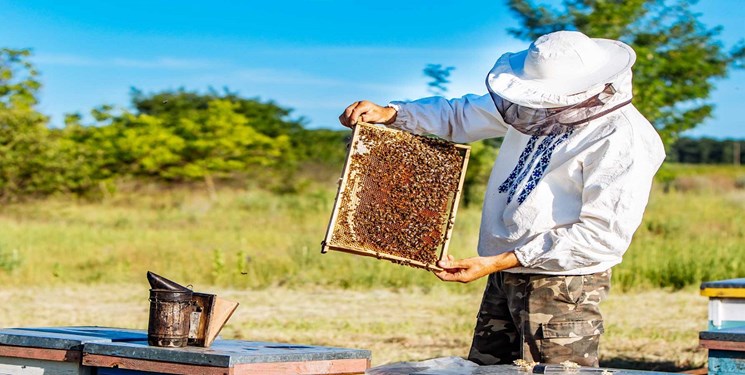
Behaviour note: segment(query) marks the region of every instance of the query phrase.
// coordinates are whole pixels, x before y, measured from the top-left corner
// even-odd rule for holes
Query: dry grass
[[[421,360],[435,357],[466,354],[470,343],[470,336],[480,298],[478,292],[456,293],[435,289],[428,293],[415,290],[398,291],[377,289],[362,291],[316,288],[305,290],[274,288],[259,290],[204,290],[197,285],[196,290],[213,292],[242,303],[222,333],[224,338],[315,344],[370,349],[373,354],[373,365],[405,360]],[[601,345],[601,357],[603,366],[658,370],[679,370],[705,366],[705,351],[697,348],[697,334],[707,326],[706,298],[699,296],[696,290],[669,292],[657,290],[631,294],[613,294],[603,306],[606,317],[606,334]],[[148,306],[146,285],[121,285],[32,287],[0,288],[0,317],[0,327],[26,326],[95,325],[146,329]]]

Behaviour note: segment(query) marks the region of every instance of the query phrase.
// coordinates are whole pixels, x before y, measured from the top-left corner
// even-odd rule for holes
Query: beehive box
[[[103,327],[35,327],[33,328],[14,328],[0,329],[0,374],[28,375],[43,374],[68,375],[88,375],[95,374],[95,370],[81,363],[83,346],[93,342],[120,342],[144,340],[148,337],[144,331]]]
[[[470,153],[470,147],[434,138],[414,135],[406,132],[368,124],[360,123],[355,128],[341,179],[327,233],[322,245],[322,252],[333,250],[374,257],[397,263],[430,270],[440,270],[435,263],[446,256]]]
[[[716,329],[740,327],[745,326],[745,278],[733,279],[705,282],[701,284],[700,291],[701,295],[709,297],[708,311],[709,313],[709,329]]]
[[[745,327],[734,327],[736,328],[712,329],[705,331],[699,332],[699,343],[701,347],[708,349],[708,374],[713,375],[736,375],[745,373]]]
[[[330,347],[237,340],[216,340],[210,348],[188,346],[180,348],[169,348],[149,346],[147,341],[100,343],[87,343],[83,350],[83,364],[96,370],[96,375],[153,375],[164,374],[235,375],[277,375],[284,374],[307,375],[341,375],[362,374],[370,367],[371,351],[365,350]]]

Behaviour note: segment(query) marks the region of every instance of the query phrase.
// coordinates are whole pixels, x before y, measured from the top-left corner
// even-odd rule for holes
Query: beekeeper
[[[477,257],[455,260],[450,256],[438,264],[445,270],[435,274],[444,281],[468,282],[489,275],[478,316],[469,359],[480,364],[505,364],[521,358],[529,362],[558,363],[568,360],[585,366],[598,366],[598,342],[604,330],[599,305],[609,290],[612,267],[619,263],[641,221],[654,175],[665,157],[663,145],[655,129],[632,104],[632,66],[635,60],[634,50],[620,41],[590,38],[576,31],[558,31],[537,38],[526,51],[502,54],[486,77],[487,95],[471,95],[449,100],[437,96],[408,102],[393,102],[384,107],[368,101],[355,102],[339,117],[342,125],[353,127],[358,120],[381,124],[419,134],[432,134],[456,142],[470,142],[493,137],[505,137],[490,176],[484,202]]]

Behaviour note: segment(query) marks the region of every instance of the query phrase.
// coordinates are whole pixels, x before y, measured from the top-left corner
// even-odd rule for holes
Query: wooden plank
[[[708,340],[700,340],[699,343],[700,347],[717,350],[736,351],[745,352],[745,342],[730,341]]]
[[[227,321],[240,303],[217,297],[216,295],[203,293],[193,293],[192,301],[200,312],[192,314],[191,324],[189,336],[189,345],[208,347],[212,344]],[[198,320],[194,317],[198,314]]]
[[[167,362],[146,360],[111,356],[107,356],[91,354],[83,354],[82,364],[86,366],[124,369],[153,372],[161,374],[190,374],[213,375],[234,375],[233,368],[202,366]]]
[[[321,374],[328,375],[364,374],[365,370],[370,367],[370,363],[368,359],[342,359],[338,360],[333,360],[298,362],[257,363],[243,364],[239,364],[235,366],[235,375],[280,375],[291,374],[304,375]]]
[[[4,346],[0,345],[0,357],[8,357],[34,359],[63,362],[79,362],[81,358],[81,352],[77,350],[48,349],[44,348],[23,347],[15,346]]]
[[[209,347],[216,338],[227,321],[238,307],[239,303],[221,298],[215,296],[211,319],[207,323],[207,327],[204,346]]]

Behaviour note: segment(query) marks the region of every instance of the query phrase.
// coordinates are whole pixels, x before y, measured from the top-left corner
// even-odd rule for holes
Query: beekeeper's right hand
[[[387,125],[392,123],[395,121],[397,113],[396,109],[389,107],[384,107],[371,102],[370,101],[362,100],[353,103],[345,109],[345,111],[338,117],[341,124],[352,129],[359,121],[370,123],[383,124]]]

